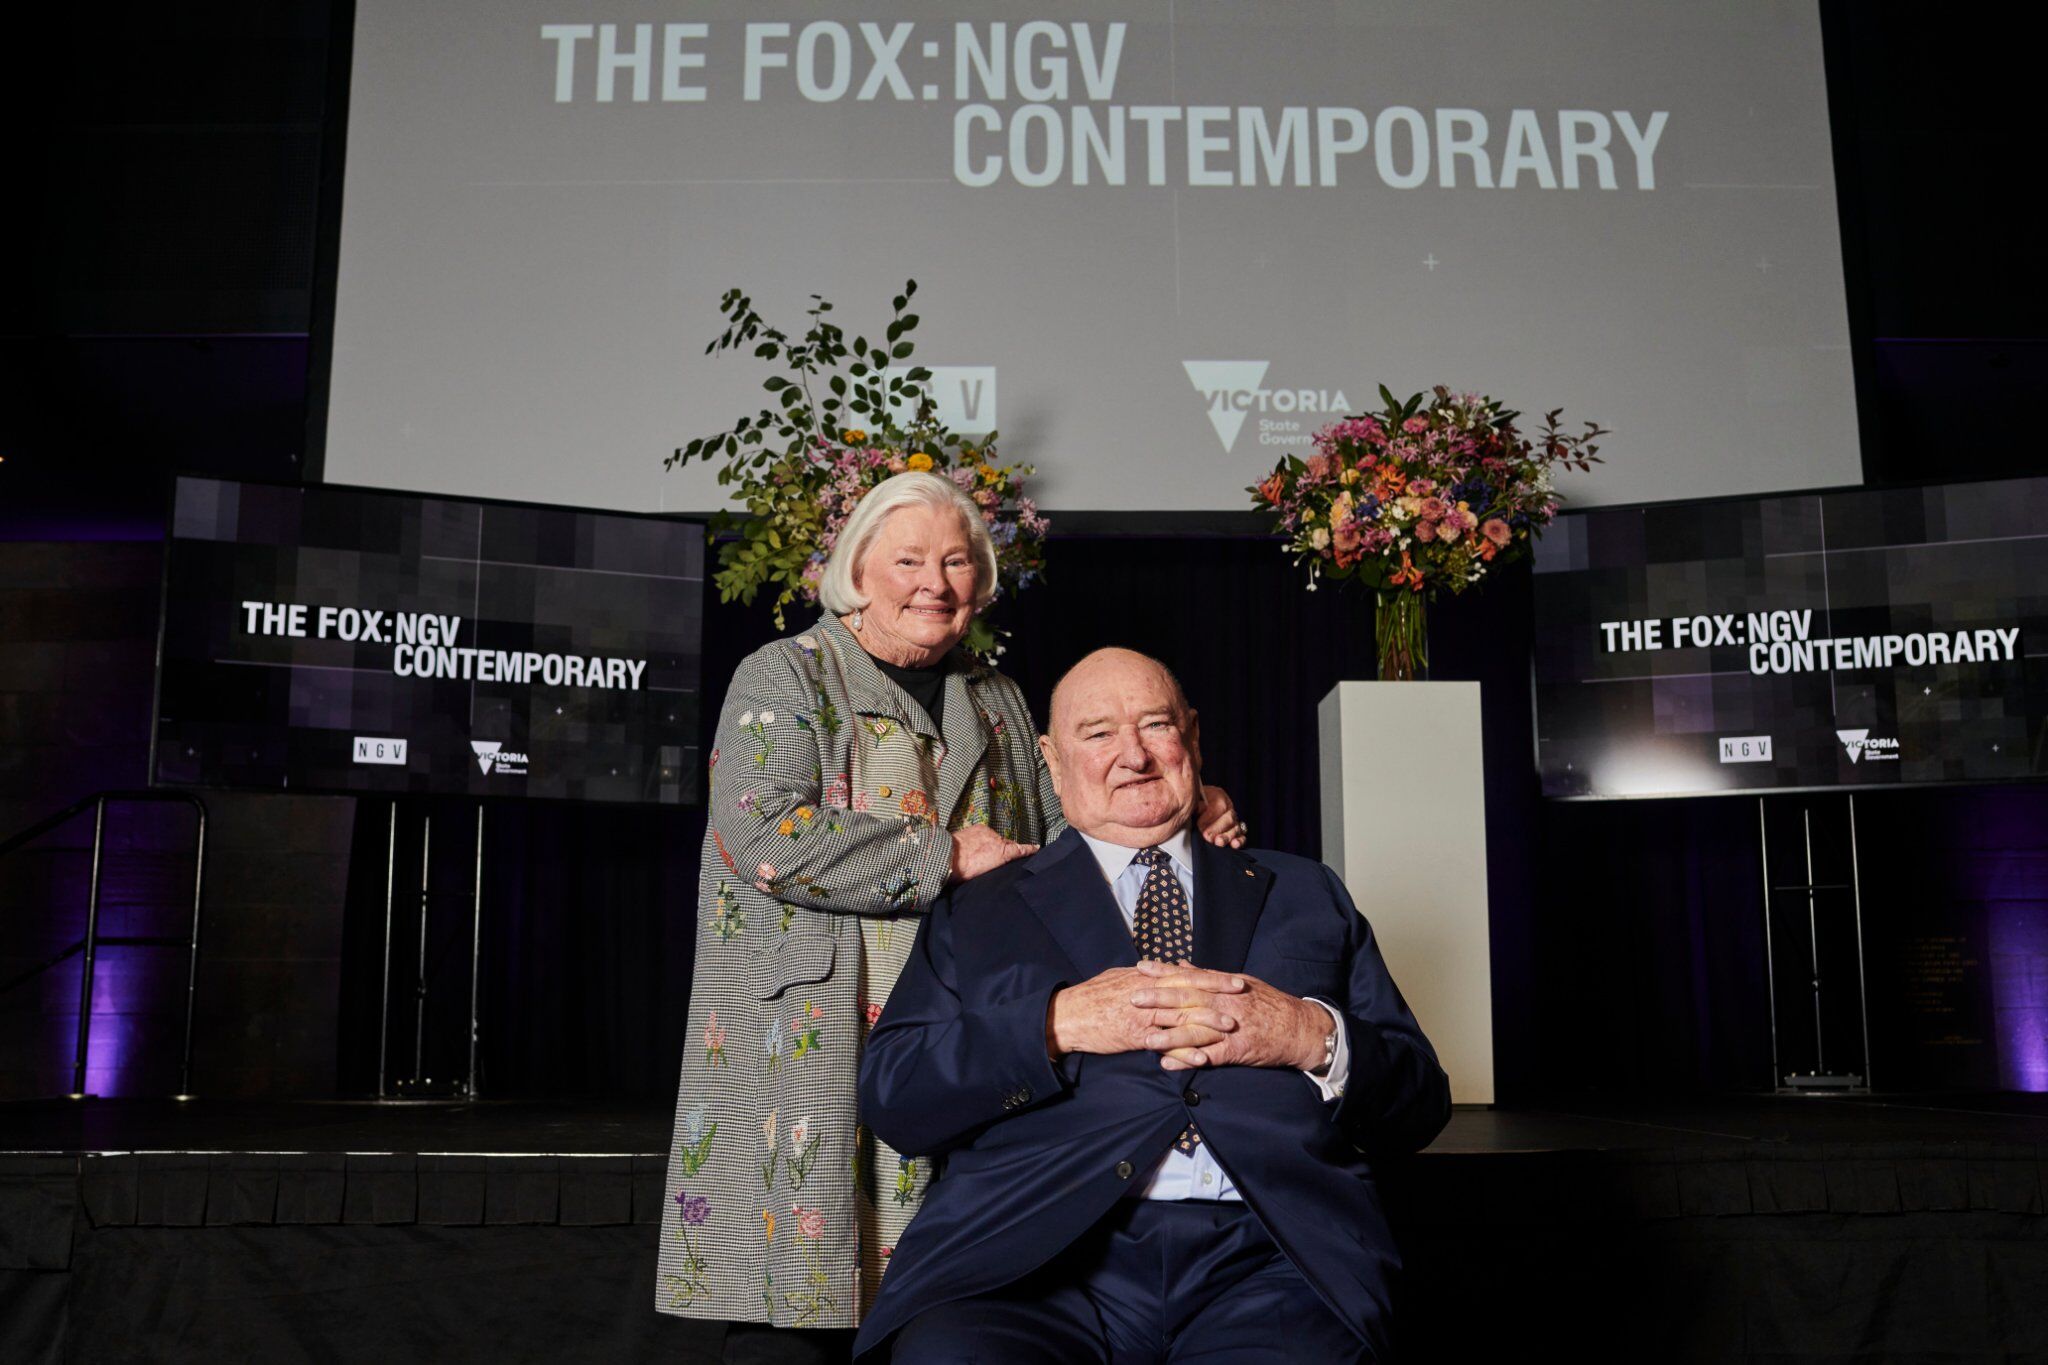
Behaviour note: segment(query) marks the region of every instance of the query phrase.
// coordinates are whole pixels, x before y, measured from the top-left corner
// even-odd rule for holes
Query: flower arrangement
[[[711,354],[752,344],[755,356],[777,362],[780,369],[762,382],[773,403],[725,430],[687,442],[664,461],[669,469],[698,460],[723,460],[717,480],[732,491],[744,513],[720,512],[712,525],[719,543],[719,567],[713,576],[723,600],[751,603],[764,588],[772,589],[776,626],[785,628],[784,609],[797,600],[815,604],[824,564],[862,495],[886,478],[910,469],[948,478],[975,502],[997,548],[997,596],[1027,588],[1042,575],[1047,522],[1023,490],[1035,467],[997,462],[995,433],[972,441],[941,424],[929,391],[930,370],[902,364],[913,355],[918,315],[905,311],[917,289],[914,279],[895,297],[883,344],[847,334],[828,318],[834,305],[814,294],[804,334],[795,338],[769,324],[738,289],[726,291],[719,308],[729,325],[705,350]],[[1001,633],[978,614],[964,638],[968,649],[986,659],[1002,653]]]
[[[1524,556],[1561,505],[1553,480],[1559,468],[1585,470],[1598,461],[1596,439],[1608,431],[1589,421],[1583,434],[1567,434],[1558,426],[1562,409],[1550,411],[1533,441],[1513,425],[1518,413],[1485,396],[1453,393],[1443,385],[1400,402],[1382,385],[1383,412],[1350,416],[1315,432],[1311,456],[1287,455],[1251,492],[1255,507],[1274,513],[1288,553],[1308,568],[1311,590],[1318,577],[1362,580],[1377,592],[1376,637],[1381,678],[1411,678],[1427,667],[1423,604],[1440,593],[1459,594],[1483,580],[1489,572]]]

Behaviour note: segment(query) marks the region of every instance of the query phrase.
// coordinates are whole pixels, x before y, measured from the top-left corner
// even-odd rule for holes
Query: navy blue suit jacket
[[[1136,960],[1132,939],[1098,863],[1071,829],[1046,849],[962,885],[934,905],[862,1057],[861,1119],[897,1152],[936,1156],[942,1168],[897,1248],[855,1349],[873,1348],[921,1311],[1021,1279],[1075,1241],[1150,1173],[1191,1118],[1250,1208],[1322,1299],[1377,1353],[1385,1350],[1389,1280],[1399,1261],[1373,1181],[1372,1155],[1419,1150],[1441,1130],[1449,1115],[1448,1079],[1389,975],[1369,928],[1336,876],[1319,863],[1269,850],[1225,851],[1195,838],[1194,959],[1200,967],[1246,972],[1290,993],[1328,1000],[1345,1017],[1351,1070],[1343,1099],[1328,1103],[1298,1070],[1234,1066],[1167,1073],[1154,1053],[1047,1057],[1045,1027],[1052,992]]]

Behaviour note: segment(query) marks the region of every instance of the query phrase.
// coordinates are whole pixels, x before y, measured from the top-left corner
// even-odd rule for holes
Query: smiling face
[[[1087,835],[1120,845],[1140,848],[1156,845],[1190,823],[1200,799],[1198,728],[1195,713],[1186,708],[1167,672],[1151,658],[1125,650],[1104,650],[1088,656],[1068,674],[1054,694],[1048,734],[1040,742],[1068,823]]]
[[[963,637],[972,618],[977,586],[977,573],[972,544],[957,510],[912,504],[892,512],[882,524],[853,574],[854,587],[869,599],[856,637],[869,654],[903,667],[925,667],[935,664]]]

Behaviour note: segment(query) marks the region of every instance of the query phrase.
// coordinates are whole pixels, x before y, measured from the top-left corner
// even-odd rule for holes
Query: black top
[[[944,661],[928,667],[914,668],[899,666],[870,655],[879,670],[899,687],[926,712],[936,730],[940,727],[943,709],[946,671]]]

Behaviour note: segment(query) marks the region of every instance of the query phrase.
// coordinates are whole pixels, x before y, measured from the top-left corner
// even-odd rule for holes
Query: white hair
[[[832,615],[843,615],[866,607],[871,599],[854,585],[855,570],[866,557],[884,523],[894,512],[913,506],[955,511],[964,523],[975,563],[976,579],[974,606],[978,610],[986,606],[995,594],[997,575],[995,547],[976,503],[951,480],[928,472],[908,471],[883,480],[861,498],[825,562],[819,589],[820,603]]]

